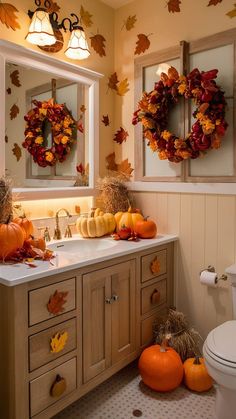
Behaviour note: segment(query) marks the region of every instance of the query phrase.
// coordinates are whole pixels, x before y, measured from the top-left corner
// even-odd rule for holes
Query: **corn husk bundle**
[[[10,180],[4,177],[1,177],[0,180],[0,224],[4,224],[10,221],[11,221],[13,215],[12,198],[12,193],[11,184]]]
[[[123,211],[123,212],[127,211],[131,204],[131,198],[127,188],[124,182],[121,177],[106,176],[106,177],[98,179],[97,184],[97,188],[100,192],[99,199],[102,201],[105,212],[113,213],[114,214],[119,211]]]
[[[154,328],[154,334],[156,337],[156,343],[161,343],[165,337],[169,338],[169,345],[178,352],[183,362],[188,358],[194,357],[201,354],[199,347],[202,339],[199,333],[193,328],[189,324],[184,314],[173,309],[170,309],[166,320],[157,327],[156,330]]]

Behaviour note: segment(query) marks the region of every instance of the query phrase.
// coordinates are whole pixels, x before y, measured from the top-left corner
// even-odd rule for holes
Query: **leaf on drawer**
[[[157,257],[151,262],[150,267],[151,271],[154,275],[154,273],[159,273],[160,271],[160,262],[157,258]]]
[[[64,305],[67,301],[66,298],[68,294],[68,292],[59,292],[56,290],[53,295],[50,296],[49,301],[47,304],[47,308],[50,313],[55,315],[60,313],[64,311]]]
[[[50,343],[51,349],[51,353],[58,353],[63,350],[65,346],[68,339],[68,333],[66,332],[59,333],[59,332],[52,337]]]

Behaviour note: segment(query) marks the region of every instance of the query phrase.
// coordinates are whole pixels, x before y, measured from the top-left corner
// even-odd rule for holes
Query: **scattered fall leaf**
[[[81,120],[77,121],[77,127],[78,131],[81,131],[79,132],[84,133],[84,128],[83,121],[80,119]]]
[[[132,15],[134,16],[127,16],[129,17],[125,20],[124,25],[127,31],[130,31],[133,27],[134,29],[135,24],[137,20],[137,19],[136,15]]]
[[[64,332],[60,333],[58,332],[51,338],[50,343],[51,349],[51,353],[58,353],[63,350],[65,346],[68,339],[68,332]]]
[[[56,315],[54,314],[58,314],[64,311],[64,307],[63,307],[67,300],[66,299],[68,292],[59,292],[56,290],[53,295],[50,296],[49,301],[47,305],[47,308],[50,313]]]
[[[170,0],[167,2],[168,10],[168,11],[173,13],[178,12],[180,12],[180,8],[181,0]]]
[[[50,14],[55,12],[56,14],[59,10],[60,12],[60,6],[55,2],[51,0],[49,0],[50,6],[46,8],[47,12],[50,13]]]
[[[222,0],[210,0],[208,4],[208,6],[215,5],[216,5],[222,2]]]
[[[11,88],[10,87],[6,89],[7,94],[9,94],[10,96],[11,92]]]
[[[17,20],[19,18],[14,14],[19,11],[18,10],[16,7],[11,4],[7,3],[0,3],[0,21],[3,25],[4,24],[9,28],[14,29],[12,30],[20,29],[21,27]]]
[[[107,164],[106,168],[109,170],[113,171],[117,171],[118,166],[116,162],[115,161],[115,152],[112,153],[107,156],[106,157]]]
[[[135,55],[138,55],[146,51],[150,46],[150,41],[147,35],[143,34],[138,34],[138,41],[136,43]]]
[[[16,143],[14,143],[14,146],[12,150],[13,154],[13,156],[14,154],[18,162],[20,160],[22,156],[22,152],[20,146]]]
[[[108,86],[110,88],[117,91],[117,85],[119,82],[118,77],[116,72],[114,73],[109,77]]]
[[[5,143],[8,143],[8,137],[9,136],[5,135]]]
[[[236,17],[236,2],[234,5],[234,9],[233,9],[227,13],[225,14],[231,18]]]
[[[117,87],[117,94],[121,96],[123,96],[130,90],[129,87],[129,83],[127,78],[122,81],[121,81]]]
[[[86,109],[85,105],[81,105],[80,108],[81,113],[85,113]]]
[[[11,74],[10,72],[10,76],[12,84],[16,86],[16,87],[20,87],[21,85],[19,78],[19,70],[14,70]]]
[[[122,144],[125,140],[126,142],[127,138],[129,135],[127,131],[125,131],[123,127],[119,127],[121,128],[117,131],[113,140],[114,141],[120,144]]]
[[[93,23],[91,19],[92,17],[92,16],[89,12],[85,10],[83,6],[81,5],[80,11],[80,15],[81,19],[83,25],[87,27],[91,27]]]
[[[15,104],[13,105],[12,106],[10,110],[10,119],[12,120],[16,118],[19,113],[19,107]]]
[[[105,126],[109,126],[110,124],[110,122],[108,114],[107,115],[103,115],[102,122]]]
[[[105,47],[105,43],[106,39],[100,34],[97,34],[91,37],[90,36],[91,41],[91,45],[94,50],[98,53],[100,57],[106,56]]]
[[[130,177],[134,169],[131,167],[131,163],[128,162],[128,159],[123,160],[119,165],[118,163],[118,172],[120,172],[120,173],[129,177]]]

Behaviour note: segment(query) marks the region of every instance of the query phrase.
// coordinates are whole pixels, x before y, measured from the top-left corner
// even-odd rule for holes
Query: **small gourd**
[[[17,224],[22,228],[25,238],[25,240],[29,239],[33,234],[34,229],[32,221],[28,219],[25,215],[24,215],[17,217],[12,221]]]
[[[79,235],[85,238],[90,238],[101,237],[107,234],[111,234],[115,229],[116,224],[115,221],[113,214],[109,213],[108,213],[101,215],[96,215],[96,218],[94,213],[91,213],[91,216],[87,217],[88,218],[82,217],[77,218],[76,227],[79,234]]]
[[[130,207],[127,212],[118,212],[115,214],[116,226],[116,231],[118,232],[123,226],[131,228],[132,233],[135,229],[135,226],[137,222],[143,220],[144,218],[141,213],[136,211],[138,210],[134,210]]]
[[[212,386],[213,385],[213,381],[209,374],[208,374],[204,361],[204,359],[197,356],[194,358],[188,358],[184,363],[184,380],[185,384],[189,389],[197,392],[201,392],[209,390]]]
[[[156,236],[157,232],[157,228],[156,224],[153,220],[149,220],[148,217],[146,217],[142,220],[138,220],[135,225],[135,231],[138,236],[139,237],[145,239],[149,238],[153,238]]]

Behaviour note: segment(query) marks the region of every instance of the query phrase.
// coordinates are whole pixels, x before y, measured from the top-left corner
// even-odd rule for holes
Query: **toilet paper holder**
[[[210,265],[206,268],[201,270],[200,273],[200,275],[203,271],[207,270],[206,271],[215,273],[216,271],[214,266]],[[222,274],[221,276],[217,278],[217,281],[221,280],[225,281],[227,280],[227,276],[226,274]]]

